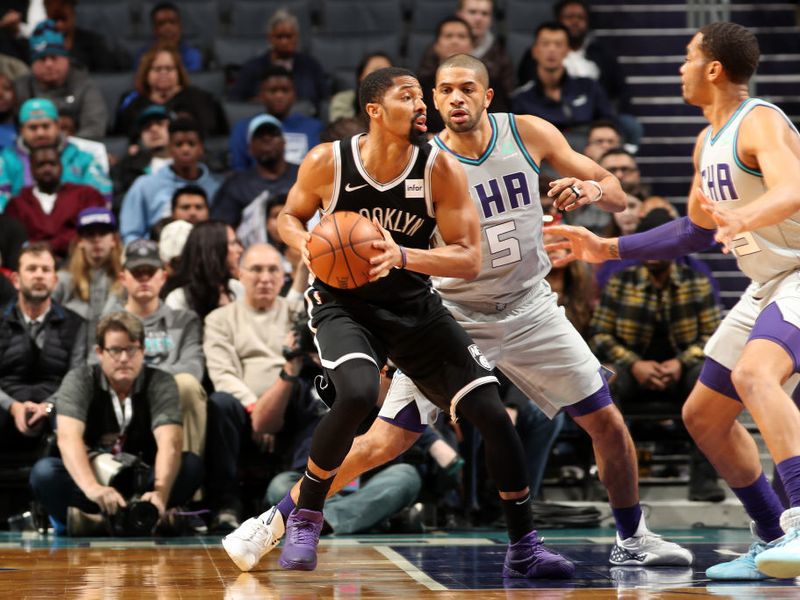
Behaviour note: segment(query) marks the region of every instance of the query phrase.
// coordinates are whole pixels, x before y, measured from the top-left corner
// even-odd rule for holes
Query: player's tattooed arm
[[[576,259],[592,263],[600,263],[610,260],[619,259],[619,238],[600,238],[584,227],[580,227],[565,225],[555,225],[546,228],[546,233],[564,238],[564,241],[556,241],[545,244],[545,249],[548,253],[561,250],[567,250],[566,254],[558,258],[552,258],[552,265],[557,268],[565,266]]]

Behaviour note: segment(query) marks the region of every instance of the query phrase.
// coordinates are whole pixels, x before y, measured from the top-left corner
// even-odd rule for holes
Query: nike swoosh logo
[[[348,192],[352,192],[358,190],[362,188],[367,187],[368,184],[364,184],[356,186],[352,186],[351,184],[347,183],[345,187],[345,191]]]

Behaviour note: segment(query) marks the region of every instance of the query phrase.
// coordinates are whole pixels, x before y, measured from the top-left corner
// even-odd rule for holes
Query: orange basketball
[[[383,251],[372,247],[373,241],[384,240],[380,230],[369,220],[355,212],[347,211],[340,211],[322,217],[319,223],[311,232],[311,238],[307,245],[310,257],[311,269],[318,278],[330,286],[342,289],[351,289],[360,287],[369,282],[370,259]]]

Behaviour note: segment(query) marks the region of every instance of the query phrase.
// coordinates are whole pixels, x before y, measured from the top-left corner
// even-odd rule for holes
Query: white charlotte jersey
[[[777,106],[756,98],[749,98],[743,102],[720,131],[715,134],[709,129],[703,144],[700,165],[703,191],[711,199],[731,207],[746,206],[767,191],[761,172],[747,167],[742,163],[736,149],[739,130],[743,119],[755,107],[764,106],[777,111],[796,132],[793,124]],[[739,235],[733,241],[733,249],[739,268],[761,288],[761,292],[766,293],[772,285],[800,267],[800,212],[779,223]]]
[[[482,263],[478,278],[468,281],[457,278],[434,278],[434,285],[444,299],[461,304],[494,303],[499,309],[522,298],[549,272],[550,264],[542,242],[543,214],[539,194],[539,168],[526,149],[518,133],[513,115],[508,113],[494,113],[488,115],[492,130],[491,139],[483,155],[476,159],[461,156],[450,150],[437,135],[431,143],[451,153],[461,162],[467,175],[470,195],[477,207],[480,219]]]

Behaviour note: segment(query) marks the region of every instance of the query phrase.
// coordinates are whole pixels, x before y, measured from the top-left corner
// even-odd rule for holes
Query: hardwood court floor
[[[95,600],[154,598],[159,600],[196,599],[338,600],[435,598],[514,599],[528,598],[554,600],[665,598],[669,599],[724,598],[734,600],[800,598],[800,581],[772,580],[759,583],[710,583],[703,575],[705,567],[745,551],[750,541],[746,531],[693,529],[664,533],[695,551],[696,563],[692,568],[612,568],[606,563],[613,535],[610,529],[544,531],[548,543],[579,564],[576,578],[569,581],[503,581],[500,575],[505,546],[501,533],[323,538],[318,569],[311,573],[282,571],[277,564],[278,550],[266,557],[253,573],[240,573],[226,556],[216,537],[160,540],[71,539],[0,533],[0,599],[68,598]]]

